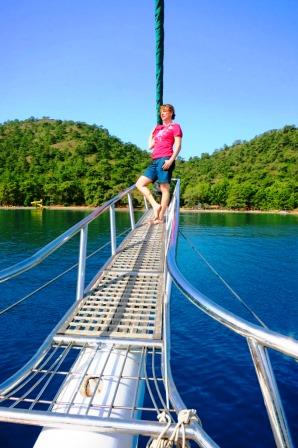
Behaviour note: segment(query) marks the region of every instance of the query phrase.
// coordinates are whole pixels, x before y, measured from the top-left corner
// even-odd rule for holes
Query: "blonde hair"
[[[175,119],[175,110],[173,105],[169,104],[164,104],[160,106],[160,112],[164,109],[166,109],[170,111],[171,113],[172,111],[172,119]]]

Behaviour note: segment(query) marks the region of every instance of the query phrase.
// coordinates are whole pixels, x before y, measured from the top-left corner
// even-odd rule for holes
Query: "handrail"
[[[235,332],[246,338],[263,395],[276,444],[279,448],[289,448],[293,446],[275,379],[266,349],[270,347],[287,355],[298,359],[298,341],[268,329],[261,327],[241,318],[212,301],[193,286],[180,271],[176,262],[176,251],[179,227],[179,209],[180,183],[179,178],[176,182],[173,200],[169,208],[166,229],[165,247],[167,266],[167,271],[165,277],[164,328],[163,348],[164,353],[163,357],[162,368],[166,384],[167,402],[169,398],[178,412],[185,406],[177,391],[172,377],[170,365],[170,333],[169,310],[169,297],[171,289],[172,280],[186,297],[195,305],[208,315]],[[36,266],[67,242],[75,235],[81,232],[77,289],[77,301],[84,295],[85,269],[88,225],[95,219],[109,208],[110,212],[111,248],[112,255],[116,249],[115,203],[128,194],[129,211],[132,230],[135,226],[132,202],[130,194],[136,188],[134,184],[96,209],[89,215],[76,224],[28,258],[14,265],[0,271],[0,283],[12,278]],[[218,446],[209,437],[200,426],[196,424],[196,433],[199,438],[201,447],[214,448]],[[48,346],[55,330],[54,329],[38,352],[39,356]],[[16,376],[9,379],[2,386],[9,388]],[[35,355],[22,370],[36,360]]]
[[[244,319],[229,311],[217,304],[202,293],[189,282],[181,272],[176,263],[176,245],[178,236],[179,224],[179,201],[176,206],[175,215],[173,220],[167,258],[167,266],[172,277],[175,283],[186,297],[208,315],[237,333],[248,338],[253,338],[264,346],[272,348],[294,358],[298,359],[298,340],[281,334],[272,330],[263,328]]]
[[[170,303],[172,280],[170,273],[166,269],[164,282],[163,325],[163,336],[162,341],[163,345],[162,356],[162,367],[163,377],[165,382],[166,400],[168,408],[169,408],[171,402],[177,414],[186,409],[186,406],[177,390],[172,374],[171,365],[171,338],[170,307]],[[199,418],[197,422],[192,422],[190,427],[193,429],[195,436],[194,441],[202,448],[220,448],[217,444],[205,431],[202,427]],[[179,197],[179,179],[172,179],[176,181],[176,185],[175,194],[178,190],[178,195],[174,194],[168,208],[166,219],[165,243],[165,255],[166,257],[169,245],[169,239],[171,235],[171,225],[174,218],[175,208],[177,201],[177,195]]]
[[[190,283],[184,276],[179,269],[176,262],[176,253],[179,225],[179,211],[180,181],[178,180],[176,184],[175,194],[175,206],[174,215],[170,231],[169,246],[167,254],[167,268],[175,284],[188,299],[205,313],[220,323],[247,339],[266,407],[275,440],[278,447],[293,447],[290,435],[278,390],[268,355],[264,349],[271,348],[291,357],[298,359],[298,341],[274,331],[260,327],[240,317],[220,306],[203,294]]]
[[[40,249],[34,254],[26,259],[18,263],[0,271],[0,283],[4,282],[23,273],[36,266],[67,242],[82,229],[94,220],[111,206],[135,189],[135,183],[118,194],[111,199],[95,209],[91,214],[87,216],[46,245]]]

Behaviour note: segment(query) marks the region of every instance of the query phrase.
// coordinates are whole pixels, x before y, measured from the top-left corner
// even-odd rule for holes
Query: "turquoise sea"
[[[298,265],[298,216],[283,214],[209,213],[182,213],[180,219],[181,234],[178,247],[178,264],[186,277],[203,293],[235,313],[254,322],[253,318],[231,294],[191,247],[185,237],[191,242],[217,271],[270,328],[298,339],[297,269]],[[204,428],[221,447],[230,448],[275,447],[246,342],[240,337],[209,318],[185,299],[174,286],[172,298],[171,320],[172,330],[172,368],[177,387],[187,405],[197,409]],[[75,299],[74,270],[63,277],[58,282],[29,299],[0,318],[0,382],[8,377],[29,359]],[[17,262],[30,255],[88,214],[88,211],[58,210],[0,210],[0,270]],[[16,280],[0,285],[0,310],[23,297],[29,292],[77,262],[78,239],[75,239],[50,257],[42,269],[34,269],[31,274],[25,273]],[[296,362],[274,352],[269,352],[295,444],[298,445],[298,367]],[[32,446],[40,429],[31,427],[0,424],[0,448],[28,448]],[[88,250],[89,254],[107,241],[109,236],[109,215],[103,215],[89,230],[91,241]],[[88,261],[89,280],[109,255],[109,246]],[[119,234],[129,226],[129,216],[124,212],[117,212],[117,229]]]

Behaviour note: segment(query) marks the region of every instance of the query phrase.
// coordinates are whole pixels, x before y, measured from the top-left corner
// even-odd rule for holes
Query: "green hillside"
[[[30,205],[31,201],[43,199],[44,204],[85,205],[96,205],[101,204],[119,191],[134,183],[149,161],[149,154],[130,143],[124,143],[101,127],[78,122],[32,118],[24,121],[11,121],[0,125],[0,205]],[[200,157],[194,157],[187,161],[179,160],[174,175],[181,178],[182,188],[182,205],[189,207],[204,207],[217,206],[238,209],[284,209],[288,210],[297,208],[298,129],[294,126],[287,126],[282,129],[267,132],[248,142],[239,141],[230,147],[226,146],[210,155],[204,154]]]
[[[11,121],[0,125],[0,205],[30,205],[31,201],[43,199],[44,204],[85,205],[96,205],[100,204],[136,181],[139,174],[148,163],[149,157],[146,152],[129,143],[124,143],[119,139],[110,135],[106,129],[97,126],[77,122],[45,119],[37,120],[33,118],[25,121]]]
[[[263,210],[276,209],[292,210],[298,207],[298,178],[297,174],[298,166],[298,129],[294,126],[287,126],[282,129],[269,131],[247,142],[235,142],[231,147],[225,147],[211,155],[203,154],[200,158],[196,157],[192,158],[187,162],[180,162],[175,174],[182,178],[182,198],[184,205],[191,207],[204,206],[217,206],[235,209],[259,209]]]

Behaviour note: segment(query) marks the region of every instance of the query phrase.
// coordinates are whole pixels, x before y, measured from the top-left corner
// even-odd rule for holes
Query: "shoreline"
[[[268,214],[291,215],[298,215],[298,209],[290,210],[236,210],[220,208],[218,209],[196,209],[180,207],[180,213],[231,213],[262,214]],[[32,206],[0,206],[0,210],[35,210],[39,211],[46,210],[58,210],[81,211],[92,211],[98,207],[94,206],[64,206],[56,205],[54,206],[44,206],[40,208]],[[127,211],[129,207],[116,207],[116,211]],[[140,211],[144,209],[135,209],[135,211]]]
[[[298,215],[298,209],[292,210],[243,210],[221,209],[192,209],[180,208],[180,213],[185,213],[189,212],[190,213],[231,213],[260,214],[269,214],[294,215]]]

